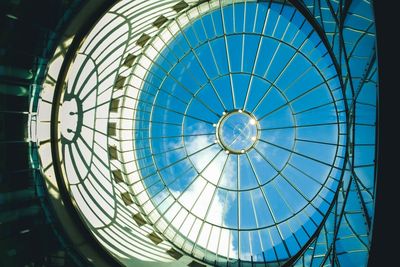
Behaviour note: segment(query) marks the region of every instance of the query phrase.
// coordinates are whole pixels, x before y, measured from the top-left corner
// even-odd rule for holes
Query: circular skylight
[[[57,134],[60,168],[69,193],[86,224],[101,244],[124,264],[142,266],[144,262],[168,262],[187,266],[188,255],[206,263],[222,266],[245,262],[252,266],[281,265],[305,251],[321,230],[331,212],[344,168],[348,133],[345,100],[335,64],[320,36],[303,14],[287,1],[209,1],[121,1],[112,8],[91,31],[79,47],[69,69],[56,104]],[[183,260],[175,261],[180,254],[185,255]]]
[[[154,227],[178,248],[207,262],[234,260],[261,262],[284,261],[300,251],[322,223],[334,196],[342,169],[345,139],[341,129],[346,117],[337,110],[343,110],[343,96],[333,63],[321,39],[304,17],[293,6],[276,3],[249,2],[224,5],[209,9],[196,9],[183,14],[163,28],[157,36],[151,39],[138,60],[128,83],[132,87],[125,92],[126,98],[135,95],[135,106],[131,113],[135,120],[132,133],[134,137],[132,155],[136,171],[128,177],[133,193]],[[136,77],[143,77],[140,83]]]

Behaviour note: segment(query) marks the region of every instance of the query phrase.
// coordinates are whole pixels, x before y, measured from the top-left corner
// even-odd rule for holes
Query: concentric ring
[[[300,236],[311,236],[321,223],[336,190],[341,170],[338,166],[344,154],[341,144],[345,143],[344,136],[339,135],[341,124],[345,123],[345,117],[338,115],[338,105],[343,105],[339,81],[331,60],[321,40],[304,18],[293,7],[285,5],[289,12],[279,15],[282,26],[272,22],[283,6],[277,3],[246,3],[247,10],[265,10],[261,28],[254,19],[251,30],[244,25],[229,24],[227,14],[240,11],[245,5],[238,3],[196,13],[199,9],[189,11],[170,23],[161,33],[150,42],[137,62],[135,77],[145,74],[139,89],[135,110],[135,156],[139,177],[130,180],[136,185],[132,189],[135,195],[146,192],[145,202],[141,203],[155,228],[179,248],[197,257],[204,258],[202,251],[224,258],[264,261],[266,251],[271,252],[282,246],[282,254],[275,256],[275,260],[283,260],[303,247]],[[242,138],[244,143],[237,148],[221,134],[225,121],[240,111],[256,121],[255,137],[239,131],[234,138]],[[256,238],[261,241],[249,251],[245,244]],[[229,244],[225,251],[219,249],[218,244]],[[275,245],[264,243],[272,238]]]
[[[259,126],[257,121],[255,117],[251,114],[240,109],[222,113],[223,115],[216,126],[216,141],[224,148],[226,153],[242,154],[246,152],[252,148],[255,144],[258,139],[259,135]]]
[[[90,238],[90,247],[99,247],[100,254],[129,266],[180,266],[206,264],[217,266],[276,266],[328,264],[361,264],[367,261],[374,213],[377,141],[377,72],[375,27],[371,3],[354,1],[345,6],[348,12],[340,12],[340,6],[335,0],[306,4],[302,1],[232,1],[208,0],[135,1],[125,0],[92,11],[100,16],[86,16],[84,10],[74,17],[70,35],[59,40],[57,49],[43,72],[37,73],[43,84],[32,87],[29,140],[37,142],[29,150],[36,169],[36,149],[49,194],[60,218],[77,221],[79,233]],[[75,239],[75,243],[92,264],[99,265],[98,257]]]

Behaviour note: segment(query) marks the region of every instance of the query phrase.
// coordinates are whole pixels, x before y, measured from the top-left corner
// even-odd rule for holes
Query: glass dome
[[[175,245],[186,252],[210,262],[230,259],[257,262],[286,260],[300,251],[322,222],[333,199],[343,168],[346,141],[344,103],[339,80],[332,60],[318,34],[295,7],[279,3],[251,2],[222,5],[183,14],[165,26],[159,35],[150,40],[127,82],[130,86],[124,96],[129,97],[133,94],[130,90],[137,90],[132,116],[135,120],[132,133],[134,137],[132,157],[137,169],[135,177],[128,175],[133,195],[139,195],[139,203],[155,228]],[[135,77],[141,77],[142,81],[137,83]]]
[[[60,172],[58,181],[54,182],[52,166],[45,170],[50,190],[57,184],[65,184],[66,191],[85,226],[106,251],[126,266],[186,266],[192,262],[220,266],[277,266],[286,265],[307,266],[314,261],[334,264],[333,251],[365,252],[373,208],[373,188],[375,142],[372,137],[375,132],[372,82],[362,83],[355,77],[374,78],[369,66],[364,74],[357,72],[365,55],[360,52],[373,43],[373,38],[358,42],[349,35],[337,37],[339,5],[333,0],[318,13],[316,7],[306,1],[132,1],[124,0],[114,5],[79,42],[72,42],[73,56],[64,62],[55,60],[49,69],[59,75],[55,89],[49,80],[42,94],[40,126],[51,132],[52,152]],[[40,150],[43,166],[47,166],[49,150],[43,145]],[[349,17],[367,9],[361,3],[352,7]],[[355,25],[369,14],[350,18],[347,25]],[[48,127],[45,112],[52,110],[54,122]],[[364,104],[355,114],[357,96]],[[343,53],[343,44],[352,54]],[[334,12],[329,18],[324,11]]]

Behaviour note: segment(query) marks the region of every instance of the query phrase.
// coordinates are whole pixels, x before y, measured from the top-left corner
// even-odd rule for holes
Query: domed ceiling
[[[365,12],[371,9],[370,5],[360,3],[351,7],[347,28],[338,29],[341,6],[332,0],[319,4],[319,12],[307,1],[212,1],[120,1],[104,14],[80,42],[69,64],[55,58],[49,70],[49,76],[65,71],[62,80],[56,77],[56,85],[44,87],[39,112],[39,126],[43,136],[51,134],[53,148],[43,146],[40,151],[42,162],[47,160],[45,155],[51,149],[62,177],[55,183],[54,170],[44,170],[50,185],[58,187],[61,181],[87,229],[110,254],[126,266],[200,266],[204,264],[223,266],[272,266],[289,265],[308,266],[314,264],[340,262],[331,249],[348,251],[353,245],[368,256],[370,224],[373,213],[374,176],[375,134],[375,110],[371,104],[376,96],[372,82],[376,73],[362,55],[374,53],[375,37]],[[49,109],[56,122],[51,126],[42,122]],[[353,37],[361,30],[353,30],[352,24],[366,26],[360,37]],[[358,239],[349,243],[333,241],[346,237]],[[360,254],[354,260],[365,261],[366,257]]]

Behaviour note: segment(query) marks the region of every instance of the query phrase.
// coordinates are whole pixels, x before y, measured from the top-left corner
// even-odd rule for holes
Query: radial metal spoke
[[[331,164],[327,163],[323,161],[317,159],[298,152],[281,146],[267,141],[262,139],[258,139],[262,142],[276,147],[286,151],[300,156],[314,161],[318,163],[323,164],[323,165],[338,169],[341,169]]]
[[[246,90],[245,100],[243,109],[246,109],[247,103],[248,101],[249,91],[251,87],[253,80],[255,69],[258,62],[259,55],[262,44],[263,37],[261,36],[259,36],[259,41],[257,45],[257,48],[253,64],[252,68],[251,73],[250,79],[247,87]],[[261,32],[264,33],[267,25],[269,14],[270,8],[272,1],[269,1],[269,4],[267,13],[264,19],[263,26]]]
[[[320,126],[339,125],[346,125],[346,122],[327,122],[325,123],[308,124],[298,125],[294,125],[277,127],[263,128],[260,129],[260,131],[269,131],[274,130],[291,129],[299,128],[316,127]]]
[[[316,90],[321,86],[325,85],[325,82],[321,82],[321,83],[309,89],[302,93],[298,96],[292,99],[284,104],[280,105],[280,106],[269,112],[260,117],[259,120],[261,120],[274,113],[278,111],[296,101],[308,94]]]
[[[195,56],[196,60],[198,63],[211,86],[219,102],[223,108],[225,111],[226,109],[221,97],[215,87],[207,72],[195,50],[191,45],[190,40],[189,42],[188,38],[185,33],[182,29],[183,28],[179,27],[180,31],[186,40],[187,43],[189,44],[191,53]],[[197,35],[195,30],[193,27],[193,31],[195,32],[196,38],[197,36]]]
[[[192,91],[183,84],[175,77],[169,71],[165,70],[162,66],[157,63],[152,60],[155,60],[154,59],[147,57],[150,61],[153,61],[153,63],[152,64],[159,67],[164,73],[165,71],[166,76],[162,79],[163,81],[160,87],[162,87],[164,82],[167,78],[168,77],[172,78],[176,84],[177,84],[189,94],[198,101],[206,108],[212,113],[218,117],[220,115],[217,113],[211,108],[201,99],[196,96]],[[174,64],[174,66],[178,64],[179,63],[179,59],[178,62]],[[192,76],[195,81],[197,80]],[[156,100],[155,98],[154,101]]]
[[[228,73],[229,71],[230,84],[232,99],[234,109],[236,108],[236,104],[233,79],[232,76],[231,71],[231,66],[230,61],[228,44],[227,37],[226,29],[225,20],[223,13],[222,3],[220,2],[223,0],[219,0],[220,12],[222,24],[222,28],[224,33],[223,39],[224,38],[225,45],[225,49],[227,61]]]

